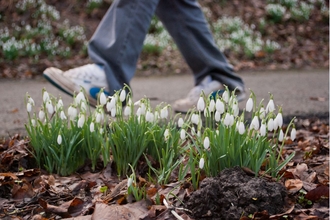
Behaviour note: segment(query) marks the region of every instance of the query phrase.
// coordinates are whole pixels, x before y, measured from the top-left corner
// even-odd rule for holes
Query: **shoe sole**
[[[69,95],[73,97],[75,91],[73,88],[77,87],[73,83],[71,86],[66,84],[68,83],[67,82],[63,82],[60,78],[57,78],[59,74],[52,72],[43,72],[43,75],[45,78],[47,80],[53,85],[60,90]],[[97,105],[97,101],[94,98],[88,94],[87,93],[87,97],[89,101],[89,104],[94,107]],[[61,76],[62,78],[65,76]],[[77,92],[80,90],[76,91]]]

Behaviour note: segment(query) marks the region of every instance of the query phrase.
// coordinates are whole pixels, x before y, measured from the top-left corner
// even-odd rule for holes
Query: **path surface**
[[[313,116],[328,117],[329,113],[329,70],[305,70],[303,71],[297,71],[257,72],[253,73],[249,72],[242,72],[238,74],[245,80],[246,88],[254,91],[258,100],[265,99],[264,104],[267,104],[269,97],[269,92],[274,95],[275,104],[283,106],[283,116]],[[65,106],[72,102],[72,98],[58,90],[42,78],[31,80],[14,80],[0,79],[0,137],[5,137],[18,133],[24,135],[26,134],[24,126],[27,120],[26,108],[24,102],[25,93],[28,92],[36,102],[36,106],[40,106],[42,98],[41,92],[43,88],[55,96],[62,96]],[[183,75],[179,76],[167,76],[137,77],[132,80],[131,85],[134,95],[134,100],[137,100],[145,96],[151,99],[153,107],[161,102],[172,103],[177,99],[184,97],[193,86],[193,78],[189,75]],[[241,109],[245,107],[245,101],[239,104]]]

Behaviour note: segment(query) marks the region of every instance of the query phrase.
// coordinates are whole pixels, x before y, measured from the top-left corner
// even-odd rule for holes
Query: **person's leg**
[[[200,7],[196,0],[160,0],[156,12],[157,17],[160,19],[174,40],[194,75],[196,85],[200,84],[206,76],[211,76],[213,80],[216,80],[228,86],[231,91],[237,88],[242,91],[244,91],[244,84],[241,78],[234,73],[232,65],[228,63],[225,57],[216,46],[212,35],[208,27],[208,24]]]
[[[104,66],[109,87],[110,93],[115,90],[120,90],[124,84],[128,84],[134,75],[138,58],[143,46],[143,42],[150,25],[150,22],[154,13],[159,0],[117,0],[112,3],[110,8],[102,20],[90,41],[88,47],[88,52],[90,57],[94,63]]]
[[[88,52],[90,57],[94,63],[64,71],[53,67],[47,68],[44,72],[44,77],[57,87],[70,95],[72,95],[80,90],[80,87],[84,87],[86,91],[91,104],[96,105],[97,94],[99,93],[100,89],[104,87],[107,94],[112,95],[116,90],[120,90],[124,84],[128,84],[134,75],[136,68],[137,60],[142,49],[144,39],[150,25],[151,20],[159,0],[115,0],[103,18],[91,39],[88,46]]]

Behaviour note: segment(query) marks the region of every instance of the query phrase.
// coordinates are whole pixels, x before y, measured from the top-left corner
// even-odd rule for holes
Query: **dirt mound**
[[[284,211],[285,199],[287,195],[286,190],[280,183],[273,182],[269,182],[261,178],[257,178],[247,175],[239,166],[234,168],[223,170],[218,177],[204,179],[201,183],[200,190],[194,191],[189,198],[186,204],[187,208],[192,211],[193,217],[197,219],[240,219],[243,215],[247,216],[256,212],[261,212],[265,210],[270,214],[282,213]]]

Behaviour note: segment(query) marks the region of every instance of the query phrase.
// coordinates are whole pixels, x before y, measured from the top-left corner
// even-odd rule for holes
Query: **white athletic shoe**
[[[194,107],[196,107],[198,100],[203,90],[203,93],[208,96],[211,95],[215,97],[217,93],[218,94],[220,95],[225,91],[225,87],[219,82],[215,80],[212,80],[211,76],[206,76],[200,84],[191,89],[186,98],[175,101],[172,106],[175,112],[187,113],[185,112],[187,112]],[[244,91],[236,90],[236,97],[239,102],[244,100],[245,98],[245,93]]]
[[[97,102],[97,96],[101,89],[104,88],[104,92],[109,96],[109,91],[108,87],[105,73],[102,66],[95,64],[88,64],[83,66],[71,69],[67,71],[63,71],[59,69],[52,67],[46,69],[43,74],[45,78],[55,86],[63,91],[68,94],[72,96],[80,91],[81,87],[85,88],[89,102],[92,106],[96,106]]]

